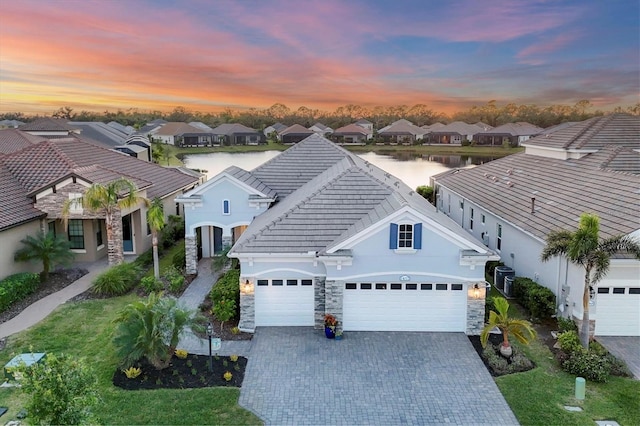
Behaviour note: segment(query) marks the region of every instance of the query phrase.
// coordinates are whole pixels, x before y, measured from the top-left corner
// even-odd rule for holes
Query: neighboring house
[[[206,131],[183,122],[169,122],[155,129],[150,132],[154,141],[177,146],[204,146],[211,145],[213,141],[213,137],[212,133]]]
[[[473,136],[473,140],[478,145],[484,145],[501,146],[507,144],[510,146],[515,147],[519,146],[524,142],[528,140],[532,137],[536,136],[544,132],[544,129],[526,122],[518,122],[514,123],[507,123],[498,127],[477,133]]]
[[[335,130],[332,135],[332,139],[338,143],[344,143],[348,144],[352,143],[359,144],[365,144],[368,140],[372,139],[373,135],[372,131],[365,128],[356,124],[350,124]]]
[[[265,137],[259,132],[253,129],[238,123],[225,123],[217,127],[211,131],[215,138],[216,143],[224,145],[256,145],[266,143]]]
[[[332,132],[333,134],[333,129],[319,122],[318,122],[313,125],[313,126],[309,127],[309,130],[313,131],[313,132],[322,136],[326,136],[331,134]]]
[[[158,130],[158,129],[168,123],[166,120],[160,119],[156,119],[146,124],[139,129],[138,133],[145,135],[154,134],[152,133]]]
[[[425,129],[417,126],[407,120],[402,119],[397,121],[386,127],[378,131],[378,135],[386,142],[397,143],[407,143],[409,144],[422,139],[427,132]]]
[[[81,130],[79,128],[69,125],[65,119],[57,119],[46,117],[44,118],[39,118],[31,122],[23,124],[19,128],[20,131],[26,132],[32,135],[41,136],[48,138],[67,137],[74,134],[80,134]]]
[[[150,199],[156,197],[162,198],[166,215],[180,213],[174,198],[198,184],[199,179],[179,171],[136,159],[83,140],[77,137],[45,139],[8,154],[0,154],[0,259],[0,279],[11,274],[36,268],[26,263],[13,262],[13,254],[21,246],[20,241],[29,235],[34,235],[41,230],[52,231],[69,239],[78,261],[92,261],[107,256],[104,216],[103,212],[90,212],[72,204],[67,229],[63,224],[62,209],[65,201],[80,198],[88,186],[94,183],[105,184],[121,177],[129,179],[136,185],[139,194]],[[115,225],[121,230],[124,252],[128,254],[139,254],[151,247],[151,236],[146,223],[146,208],[142,203],[134,207],[121,212],[121,220]],[[0,131],[0,146],[5,147],[14,143],[12,131]]]
[[[479,334],[484,322],[484,265],[497,256],[398,179],[318,135],[312,135],[254,170],[248,171],[232,166],[202,185],[188,192],[176,200],[185,205],[187,273],[195,273],[197,266],[197,241],[201,241],[203,257],[232,245],[228,255],[240,261],[240,329],[251,332],[261,326],[322,326],[325,313],[335,315],[344,330],[380,331],[443,331]]]
[[[11,128],[17,128],[21,125],[25,124],[24,122],[16,120],[0,120],[0,129]]]
[[[278,136],[278,140],[280,132],[284,131],[288,126],[285,125],[281,123],[278,122],[270,126],[265,127],[264,131],[263,129],[263,134],[268,138],[271,134],[275,132]]]
[[[46,140],[42,137],[29,134],[16,129],[2,129],[0,132],[0,155],[5,154],[10,154],[32,146],[33,145]]]
[[[80,130],[80,134],[84,137],[89,138],[107,148],[113,148],[125,144],[128,137],[132,132],[123,131],[116,126],[99,122],[68,122],[69,125]]]
[[[290,126],[283,130],[279,133],[279,137],[280,141],[284,144],[292,144],[297,143],[315,133],[311,130],[310,130],[299,124],[295,124]]]
[[[113,147],[112,150],[119,152],[144,161],[151,161],[150,156],[151,158],[151,151],[147,148],[134,144],[127,144],[129,145],[124,145]]]
[[[461,121],[457,121],[435,129],[432,129],[424,139],[427,143],[444,144],[449,144],[460,145],[464,140],[471,141],[475,134],[485,130],[486,129],[482,125],[470,124]]]
[[[192,126],[211,133],[213,130],[213,128],[201,122],[191,122],[188,124]]]
[[[373,123],[365,119],[358,119],[354,124],[359,126],[365,129],[370,133],[372,134],[374,129],[374,127]]]
[[[577,227],[580,215],[585,212],[597,214],[600,218],[602,238],[620,235],[640,234],[640,117],[620,114],[589,119],[531,139],[524,143],[525,151],[469,169],[449,171],[431,178],[436,190],[438,209],[453,219],[472,236],[484,240],[488,247],[498,252],[506,265],[514,269],[516,275],[528,277],[553,291],[557,298],[559,315],[572,317],[579,321],[582,317],[584,272],[563,257],[541,263],[540,256],[549,232],[562,229],[574,231]],[[640,262],[623,256],[612,259],[609,272],[594,290],[590,310],[591,319],[595,320],[595,335],[640,335]]]
[[[135,133],[136,129],[132,126],[126,126],[119,123],[115,121],[112,121],[106,124],[111,127],[112,127],[118,131],[127,135],[131,135]]]

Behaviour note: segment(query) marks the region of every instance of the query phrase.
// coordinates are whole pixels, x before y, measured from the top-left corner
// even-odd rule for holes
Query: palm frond
[[[558,231],[554,231],[548,234],[546,240],[546,245],[541,254],[541,260],[546,261],[555,256],[566,254],[568,250],[571,243],[573,234],[571,232],[563,230]]]

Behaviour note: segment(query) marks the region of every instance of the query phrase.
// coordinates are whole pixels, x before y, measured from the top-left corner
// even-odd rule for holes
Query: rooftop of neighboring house
[[[422,135],[426,133],[424,129],[420,127],[416,126],[410,122],[406,120],[399,120],[394,123],[380,130],[378,133],[382,135],[396,135],[401,134]]]
[[[339,128],[335,130],[333,134],[338,136],[342,134],[351,134],[368,135],[372,133],[369,130],[364,128],[359,125],[353,123]]]
[[[279,132],[280,136],[283,136],[292,134],[309,135],[313,134],[313,131],[310,130],[299,124],[294,124]]]
[[[43,137],[34,135],[15,129],[2,129],[0,132],[0,156],[3,154],[10,154],[31,146],[44,140],[46,140]]]
[[[276,122],[270,126],[266,126],[272,128],[278,133],[286,129],[289,127],[279,122]]]
[[[355,124],[360,125],[372,125],[374,124],[370,121],[365,119],[360,119],[356,121]]]
[[[475,124],[470,124],[460,121],[456,121],[436,129],[432,129],[431,133],[451,134],[455,133],[461,135],[473,135],[482,131],[484,131],[484,128]]]
[[[277,175],[260,173],[268,169],[272,172],[278,172],[281,182],[298,175],[299,170],[314,169],[313,173],[308,173],[304,182],[300,181],[296,189],[255,219],[232,248],[233,253],[287,253],[315,251],[324,255],[334,247],[392,214],[407,207],[437,223],[462,240],[474,243],[474,239],[456,225],[452,220],[436,211],[435,207],[395,177],[345,150],[319,135],[314,135],[302,141],[273,159],[267,164],[248,173],[262,182]],[[277,191],[278,182],[272,181],[268,186]],[[478,250],[486,254],[487,249],[477,242]],[[315,158],[321,158],[321,163],[316,162]]]
[[[579,158],[561,159],[525,153],[514,154],[473,168],[449,171],[433,177],[434,181],[542,240],[551,230],[576,228],[581,212],[597,213],[601,220],[601,232],[607,237],[634,232],[640,228],[640,216],[638,212],[640,199],[640,117],[618,114],[586,120],[550,134],[538,136],[527,142],[527,146],[542,146],[565,150],[587,148],[592,151]]]
[[[33,131],[34,132],[44,132],[48,131],[55,132],[66,132],[67,134],[78,130],[77,127],[72,126],[67,123],[68,120],[62,119],[56,119],[48,117],[39,118],[31,122],[23,124],[18,128],[21,130],[27,132]]]
[[[124,132],[115,126],[110,125],[100,122],[68,122],[68,124],[81,130],[81,135],[90,138],[95,141],[108,148],[112,148],[121,145],[125,143],[129,133]]]
[[[323,131],[328,131],[332,130],[331,128],[327,126],[322,123],[318,122],[317,122],[312,126],[309,127],[315,127]]]
[[[16,128],[23,124],[24,124],[24,122],[16,120],[8,120],[4,119],[6,120],[0,120],[0,128]]]
[[[485,135],[493,135],[491,134],[499,135],[508,134],[514,136],[530,136],[537,135],[543,132],[545,130],[530,123],[524,122],[516,122],[514,123],[507,123],[488,130],[479,132],[478,134]]]
[[[445,124],[438,122],[437,122],[430,125],[425,125],[421,127],[429,131],[434,131],[445,126]]]
[[[168,122],[152,132],[155,136],[177,136],[185,134],[210,133],[200,128],[195,127],[183,122]]]
[[[146,188],[148,198],[163,197],[196,183],[198,179],[177,171],[131,157],[105,148],[77,137],[68,138],[46,139],[11,154],[0,156],[0,185],[3,189],[0,193],[0,229],[12,227],[41,216],[43,213],[33,207],[33,196],[37,193],[51,187],[66,178],[73,176],[79,177],[91,183],[105,183],[123,176],[132,180],[139,189]]]
[[[195,122],[189,122],[189,125],[199,128],[208,132],[212,132],[213,129],[209,126],[201,122],[197,122],[193,121]]]
[[[238,123],[225,123],[218,126],[211,131],[211,133],[218,135],[246,134],[259,134],[256,130],[243,125]]]

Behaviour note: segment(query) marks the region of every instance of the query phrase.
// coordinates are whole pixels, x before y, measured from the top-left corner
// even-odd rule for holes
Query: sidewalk
[[[0,339],[2,339],[26,329],[36,324],[45,318],[59,306],[74,297],[88,290],[94,277],[107,268],[108,263],[106,258],[90,263],[78,263],[73,266],[87,269],[90,272],[63,289],[37,301],[22,311],[19,315],[4,323],[0,324]]]

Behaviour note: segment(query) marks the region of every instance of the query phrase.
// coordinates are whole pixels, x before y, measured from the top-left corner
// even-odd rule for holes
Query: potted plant
[[[501,355],[506,358],[512,357],[512,349],[508,339],[510,335],[514,336],[517,340],[524,344],[529,344],[530,340],[536,336],[536,333],[529,321],[513,318],[508,316],[509,305],[508,301],[502,297],[493,297],[495,311],[490,311],[489,320],[481,333],[480,337],[482,346],[486,347],[489,335],[492,330],[497,327],[502,333],[503,340],[499,350]]]
[[[335,337],[335,333],[338,322],[334,315],[328,314],[326,314],[324,317],[325,333],[326,337],[330,339],[336,338]]]

